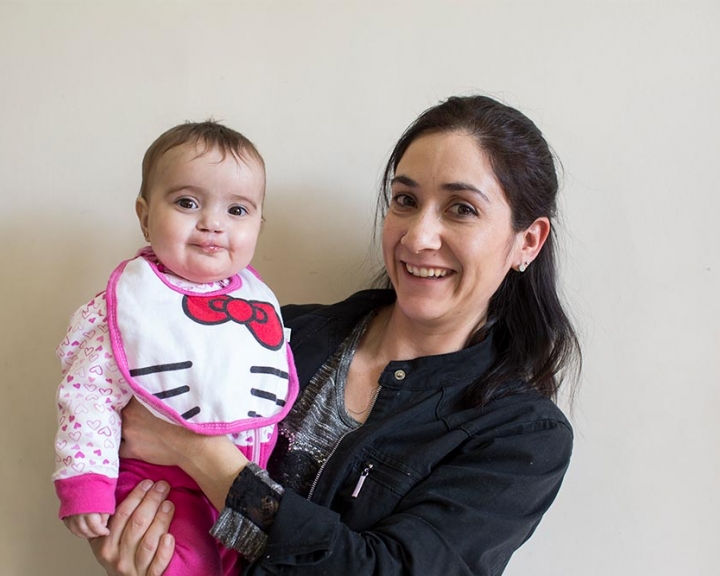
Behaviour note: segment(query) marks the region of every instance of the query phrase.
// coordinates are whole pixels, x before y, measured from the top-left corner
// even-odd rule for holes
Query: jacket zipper
[[[357,483],[351,495],[352,498],[357,498],[363,486],[366,479],[370,472],[373,467],[373,463],[367,463],[366,467],[365,467],[361,473]]]
[[[346,436],[356,430],[357,428],[344,433],[339,439],[319,469],[308,493],[307,499],[311,500],[320,477],[327,464],[336,451],[340,444]],[[380,392],[383,386],[378,386],[368,412],[368,419],[371,414]]]

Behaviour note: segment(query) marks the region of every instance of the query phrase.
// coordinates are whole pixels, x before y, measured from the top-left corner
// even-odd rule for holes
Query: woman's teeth
[[[447,270],[432,268],[417,267],[406,264],[406,268],[408,272],[414,276],[425,277],[434,277],[438,278],[446,276],[448,272]]]

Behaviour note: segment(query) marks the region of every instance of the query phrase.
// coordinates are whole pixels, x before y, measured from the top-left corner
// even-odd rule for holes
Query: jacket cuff
[[[263,553],[267,539],[267,534],[273,522],[284,492],[283,487],[272,480],[265,470],[250,462],[235,479],[226,499],[225,506],[210,533],[226,547],[236,550],[252,562]]]
[[[56,493],[60,501],[59,518],[80,514],[99,513],[114,513],[116,504],[115,493],[117,479],[92,473],[68,478],[59,479],[54,482]]]

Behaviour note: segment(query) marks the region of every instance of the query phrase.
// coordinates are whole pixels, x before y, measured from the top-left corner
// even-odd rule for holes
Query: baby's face
[[[205,283],[220,280],[236,274],[248,265],[253,257],[262,221],[262,208],[265,180],[264,170],[258,161],[250,157],[244,162],[227,152],[224,159],[221,150],[211,148],[201,155],[203,144],[187,144],[173,148],[163,155],[154,171],[147,194],[147,200],[139,198],[136,206],[138,217],[156,255],[167,268],[176,274],[194,282]]]

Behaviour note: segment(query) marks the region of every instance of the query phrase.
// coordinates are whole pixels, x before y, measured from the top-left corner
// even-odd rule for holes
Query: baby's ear
[[[140,224],[142,233],[146,241],[149,241],[149,231],[148,227],[149,213],[149,207],[146,199],[141,196],[138,196],[135,207],[137,216]]]

